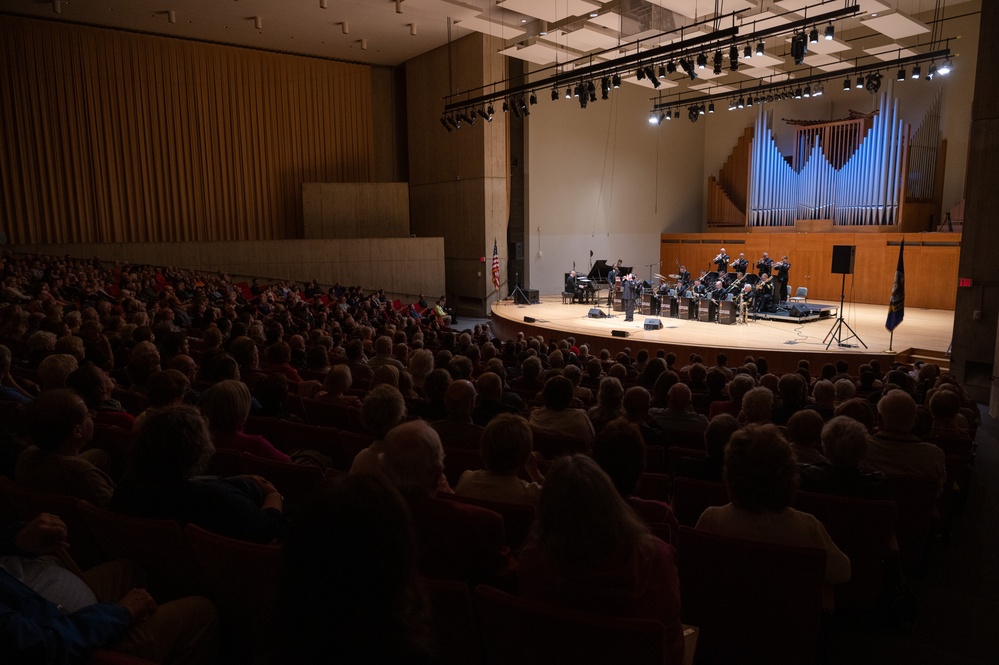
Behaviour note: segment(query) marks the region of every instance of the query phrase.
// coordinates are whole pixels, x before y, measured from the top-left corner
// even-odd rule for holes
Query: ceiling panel
[[[688,18],[696,18],[702,16],[714,14],[714,3],[707,0],[645,0],[650,3],[672,11]],[[723,13],[726,14],[755,7],[756,3],[746,0],[725,0],[723,4]]]
[[[591,0],[498,0],[497,4],[504,9],[516,12],[551,22],[556,22],[568,17],[587,16],[592,11],[601,9],[602,3]]]
[[[546,66],[555,63],[558,55],[558,50],[548,44],[541,42],[537,42],[523,47],[515,45],[501,51],[502,54],[537,64]]]
[[[862,24],[895,40],[926,33],[930,31],[926,25],[899,12],[883,15],[862,20]]]
[[[869,54],[880,60],[888,62],[911,56],[917,55],[915,51],[903,47],[896,43],[892,43],[879,47],[865,48],[864,51]]]
[[[824,71],[831,72],[839,71],[852,68],[853,64],[849,62],[834,62],[826,65],[822,65],[818,67],[820,69]]]
[[[584,26],[583,28],[566,34],[564,41],[570,47],[582,51],[586,51],[598,49],[602,50],[612,48],[618,45],[619,41],[617,35],[603,29],[593,29]]]
[[[481,18],[476,17],[461,20],[457,25],[463,28],[505,39],[510,39],[520,37],[526,34],[525,30],[504,25]]]

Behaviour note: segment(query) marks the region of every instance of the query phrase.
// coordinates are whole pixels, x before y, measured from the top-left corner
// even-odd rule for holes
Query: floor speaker
[[[615,337],[625,337],[625,338],[630,336],[630,332],[626,331],[618,330],[612,330],[612,336]]]
[[[606,314],[602,310],[598,308],[590,308],[587,315],[588,318],[593,318],[598,319],[605,318]]]
[[[644,330],[659,330],[663,328],[663,325],[660,319],[656,318],[646,318],[644,324]]]

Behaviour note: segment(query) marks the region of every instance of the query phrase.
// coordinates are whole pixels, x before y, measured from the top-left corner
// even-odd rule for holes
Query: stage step
[[[900,362],[912,364],[918,361],[935,364],[940,368],[941,373],[950,371],[950,356],[945,352],[934,350],[915,348],[911,348],[897,354],[896,359]]]

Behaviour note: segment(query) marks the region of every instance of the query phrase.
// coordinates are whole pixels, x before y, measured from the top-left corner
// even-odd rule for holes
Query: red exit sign
[[[959,284],[958,282],[959,287],[972,287],[972,282],[971,278],[959,277]]]

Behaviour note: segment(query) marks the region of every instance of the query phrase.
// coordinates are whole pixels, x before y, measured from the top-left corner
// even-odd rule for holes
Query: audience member
[[[251,395],[245,383],[233,380],[225,380],[215,384],[202,394],[201,407],[209,423],[215,447],[249,453],[269,460],[291,463],[290,457],[277,449],[263,436],[246,434],[243,430],[251,410]]]
[[[693,410],[691,389],[685,384],[677,383],[669,388],[667,407],[663,409],[654,407],[649,409],[649,415],[661,429],[665,431],[668,437],[669,431],[690,432],[703,432],[707,426],[707,418]]]
[[[453,447],[471,449],[478,449],[484,431],[483,427],[474,423],[472,417],[476,399],[476,392],[474,384],[470,381],[465,379],[460,379],[452,382],[448,387],[445,398],[447,417],[431,424],[440,437],[445,448]]]
[[[462,473],[455,488],[455,494],[486,501],[537,506],[544,478],[537,466],[539,455],[532,452],[533,432],[525,419],[515,414],[499,414],[491,420],[481,437],[481,454],[485,468],[480,470],[467,470]],[[526,481],[517,476],[522,467],[532,480]]]
[[[936,481],[938,495],[942,493],[946,479],[945,455],[942,449],[932,444],[921,441],[911,433],[916,421],[916,403],[912,396],[903,390],[896,389],[888,392],[880,399],[877,405],[879,428],[877,433],[869,437],[869,444],[861,468],[870,471],[879,471],[887,475],[911,475]]]
[[[790,443],[797,462],[801,464],[822,464],[828,462],[821,452],[822,442],[822,434],[824,422],[821,415],[811,410],[802,410],[795,413],[787,422],[786,429],[787,438]]]
[[[801,490],[869,499],[891,499],[891,491],[882,474],[865,472],[859,469],[868,447],[868,431],[864,425],[847,416],[836,416],[823,426],[821,434],[822,446],[827,462],[800,466]]]
[[[374,437],[374,441],[366,448],[357,453],[353,460],[350,470],[350,474],[368,473],[377,474],[381,473],[380,456],[384,448],[384,438],[389,431],[404,421],[406,414],[406,405],[402,395],[397,389],[387,385],[380,385],[369,391],[362,404],[360,412],[361,421],[366,430]]]
[[[585,412],[579,409],[570,408],[573,388],[571,381],[561,376],[554,376],[546,382],[542,393],[544,407],[531,412],[530,423],[533,428],[549,430],[565,436],[575,437],[583,440],[584,444],[589,448],[595,435],[593,426]]]

